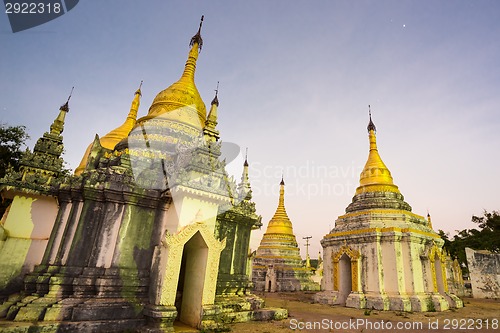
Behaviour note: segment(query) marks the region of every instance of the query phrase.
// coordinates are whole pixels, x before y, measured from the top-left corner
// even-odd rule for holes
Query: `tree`
[[[3,123],[0,123],[0,179],[4,177],[10,168],[14,169],[15,171],[19,171],[20,161],[23,151],[21,150],[22,146],[26,146],[25,141],[30,137],[26,132],[26,126],[9,126]],[[11,200],[0,200],[0,217],[3,215]]]
[[[465,248],[468,247],[477,250],[487,250],[496,253],[500,253],[500,213],[497,211],[488,212],[484,211],[483,216],[472,216],[472,222],[478,225],[479,229],[465,229],[457,232],[452,241],[449,238],[449,234],[444,233],[442,230],[439,230],[439,234],[444,241],[444,248],[449,252],[452,257],[456,257],[461,264],[466,264]]]
[[[19,164],[22,153],[21,148],[25,146],[25,141],[30,138],[26,131],[26,126],[9,126],[6,124],[0,123],[0,178],[4,177],[7,171],[11,166],[15,171],[19,171]]]

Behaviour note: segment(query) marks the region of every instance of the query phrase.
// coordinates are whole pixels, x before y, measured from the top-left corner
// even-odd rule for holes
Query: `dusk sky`
[[[189,49],[190,38],[196,33],[201,15],[205,15],[202,35],[204,42],[196,70],[196,85],[208,109],[219,80],[219,129],[222,140],[242,146],[242,154],[228,166],[239,180],[246,147],[249,151],[250,177],[257,209],[263,220],[262,231],[253,232],[252,249],[256,248],[278,203],[279,182],[283,171],[286,185],[286,208],[304,256],[303,236],[312,236],[311,256],[315,258],[321,247],[319,242],[347,207],[359,183],[359,175],[367,159],[369,147],[367,129],[369,103],[377,130],[379,153],[415,214],[431,214],[434,228],[449,232],[474,227],[470,216],[500,208],[500,1],[159,1],[108,0],[104,1],[82,1],[70,12],[43,25],[13,34],[6,14],[0,14],[0,122],[26,126],[31,137],[29,148],[48,128],[75,85],[64,130],[65,159],[71,169],[75,169],[95,134],[104,135],[125,121],[135,91],[144,79],[139,117],[145,115],[155,95],[180,78]]]

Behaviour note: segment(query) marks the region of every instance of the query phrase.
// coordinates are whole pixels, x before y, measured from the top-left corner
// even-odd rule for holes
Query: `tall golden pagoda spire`
[[[155,98],[149,110],[148,114],[137,121],[140,123],[153,118],[160,117],[164,119],[181,122],[199,129],[204,127],[206,119],[206,107],[196,87],[194,80],[197,59],[203,44],[201,34],[201,30],[204,17],[202,15],[198,32],[191,38],[190,45],[190,49],[183,73],[178,81],[159,93]]]
[[[109,133],[100,138],[99,143],[100,141],[101,146],[112,151],[118,143],[122,140],[126,138],[134,127],[136,123],[137,114],[140,104],[140,98],[142,94],[141,90],[143,81],[141,81],[139,88],[136,90],[129,112],[125,121],[122,125],[109,132]],[[92,142],[88,147],[79,165],[75,171],[75,175],[79,175],[85,170],[87,163],[88,158],[92,147]]]
[[[393,192],[400,193],[398,187],[393,183],[393,179],[389,170],[384,163],[379,155],[376,140],[376,128],[372,120],[370,106],[369,107],[369,123],[367,127],[369,138],[370,147],[368,159],[360,176],[360,185],[356,190],[356,194],[367,192]]]
[[[294,236],[293,232],[292,223],[287,215],[284,203],[285,184],[282,176],[280,184],[280,193],[278,205],[277,209],[274,215],[270,221],[266,230],[266,234],[285,234]]]

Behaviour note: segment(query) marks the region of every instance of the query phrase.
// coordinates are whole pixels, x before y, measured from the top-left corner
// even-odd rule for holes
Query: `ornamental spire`
[[[198,31],[197,32],[191,39],[189,46],[191,47],[195,45],[196,44],[198,44],[199,50],[200,51],[201,51],[203,43],[203,40],[201,36],[201,30],[204,18],[204,15],[202,15],[201,18]]]
[[[191,38],[189,46],[191,47],[185,66],[185,68],[180,80],[187,80],[194,83],[194,77],[197,58],[198,60],[199,51],[201,51],[203,43],[203,40],[201,36],[201,29],[203,21],[204,16],[202,15],[199,28],[197,33]]]
[[[67,100],[65,104],[60,107],[60,110],[62,110],[66,112],[69,112],[69,104],[68,104],[73,92],[74,88],[74,86],[73,86]]]
[[[245,200],[249,200],[252,198],[251,193],[251,188],[249,178],[249,172],[248,167],[249,165],[247,159],[248,151],[248,147],[246,151],[245,161],[243,167],[243,171],[240,184],[238,184],[238,191],[239,197]]]
[[[218,108],[219,104],[218,97],[219,81],[217,81],[217,88],[215,90],[215,96],[212,101],[211,104],[212,105],[214,105],[215,104]]]
[[[367,127],[368,132],[372,131],[376,132],[376,127],[373,122],[371,116],[371,112],[370,105],[368,105],[369,111],[369,123]]]
[[[369,123],[367,127],[369,134],[369,139],[370,147],[368,159],[360,176],[360,186],[356,189],[356,194],[364,192],[393,192],[400,193],[398,187],[393,183],[393,179],[389,170],[384,163],[379,155],[376,140],[376,128],[371,118],[371,111],[369,105]]]
[[[217,98],[218,92],[218,88],[219,82],[217,82],[217,89],[215,89],[215,96],[211,104],[211,107],[205,122],[204,133],[208,141],[219,141],[219,132],[216,128],[217,124],[218,113],[217,110],[219,105],[218,96]]]
[[[134,126],[136,121],[138,111],[140,104],[140,98],[142,97],[142,93],[141,89],[143,84],[143,80],[141,80],[139,87],[135,92],[134,95],[134,99],[133,99],[127,119],[130,123],[134,122],[132,126]]]
[[[283,174],[282,177],[280,184],[280,191],[279,202],[277,211],[278,213],[278,210],[282,210],[286,214],[285,210],[284,201],[284,197],[285,185],[283,177]]]
[[[274,215],[270,221],[266,230],[266,234],[282,234],[293,235],[293,231],[292,224],[287,214],[285,207],[284,201],[285,189],[285,184],[282,176],[280,184],[280,190],[278,206]]]
[[[244,168],[242,178],[242,183],[245,184],[249,184],[248,170],[248,166],[249,166],[247,158],[248,154],[248,148],[246,148],[246,152],[244,164]]]
[[[190,43],[191,47],[180,79],[175,82],[168,87],[157,94],[150,107],[147,115],[139,119],[137,123],[142,124],[146,121],[153,118],[160,117],[189,125],[199,130],[203,130],[206,120],[207,113],[205,104],[202,99],[195,84],[195,75],[196,65],[200,49],[203,42],[201,36],[201,22],[198,31],[191,39]]]
[[[60,178],[63,174],[63,160],[61,157],[63,150],[63,138],[61,134],[64,128],[65,115],[69,110],[69,101],[73,91],[74,86],[65,104],[60,107],[58,115],[50,127],[50,132],[45,132],[37,141],[33,149],[33,154],[28,150],[23,153],[20,162],[20,177],[14,174],[8,175],[9,179],[29,183],[28,187],[22,186],[22,187],[29,188],[30,192],[33,190],[45,192],[54,179]]]
[[[142,96],[141,87],[142,89],[143,80],[141,80],[139,88],[136,90],[135,94],[141,96]]]
[[[428,227],[432,229],[433,229],[432,225],[431,216],[428,210],[427,213],[427,217]]]
[[[69,111],[69,101],[72,95],[74,88],[73,86],[66,102],[66,103],[61,106],[59,110],[60,111],[57,117],[54,121],[50,127],[50,134],[57,135],[61,135],[62,131],[63,133],[64,127],[65,116]]]

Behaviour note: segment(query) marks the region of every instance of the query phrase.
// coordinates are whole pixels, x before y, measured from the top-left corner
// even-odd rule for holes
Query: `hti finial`
[[[218,108],[219,104],[218,97],[219,84],[219,80],[217,83],[217,88],[215,90],[215,96],[211,103],[211,105],[215,104]]]
[[[247,161],[248,153],[248,147],[246,148],[245,159],[244,166],[248,166],[248,159]]]
[[[73,86],[67,100],[65,104],[60,107],[61,112],[62,111],[69,112],[69,101],[72,96],[73,90],[74,90],[74,86]]]
[[[142,92],[141,92],[143,81],[144,80],[141,80],[139,88],[136,90],[135,94],[137,94],[141,96],[142,96]]]
[[[201,32],[201,30],[204,18],[204,14],[203,16],[202,14],[199,27],[198,34],[202,33]]]
[[[198,31],[197,32],[192,38],[189,45],[191,47],[196,43],[197,43],[200,51],[201,51],[203,43],[203,41],[201,35],[201,30],[204,18],[204,15],[202,15]]]
[[[282,178],[280,184],[281,185],[285,185],[284,181],[284,177],[283,174],[284,174],[282,170]]]
[[[367,127],[368,132],[372,131],[372,129],[375,133],[376,132],[376,128],[372,120],[371,115],[371,110],[370,105],[368,105],[369,111],[369,123]]]
[[[74,90],[74,86],[73,86],[67,100],[68,103],[69,101],[72,96],[72,94]]]

